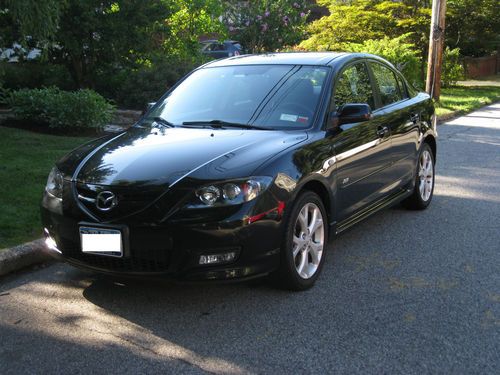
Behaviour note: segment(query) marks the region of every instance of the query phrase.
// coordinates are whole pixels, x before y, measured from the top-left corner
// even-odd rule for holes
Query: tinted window
[[[358,63],[349,67],[342,72],[336,85],[334,98],[337,109],[343,105],[349,103],[364,103],[369,104],[371,108],[374,108],[374,99],[371,85],[366,65],[363,63]]]
[[[225,49],[224,45],[217,43],[206,43],[202,48],[202,50],[207,52],[216,51],[222,51]]]
[[[206,121],[217,120],[273,127],[307,127],[311,125],[328,69],[323,67],[280,65],[250,65],[244,66],[209,67],[195,71],[188,77],[157,106],[147,114],[146,121],[151,121],[154,117],[159,116],[175,124],[181,124],[188,121]]]
[[[404,99],[408,98],[408,96],[405,83],[400,75],[396,74],[396,78],[398,82],[399,88],[401,95],[402,98]]]
[[[376,83],[379,89],[382,107],[398,101],[402,100],[397,81],[394,72],[390,69],[380,64],[376,63],[371,63],[372,69]]]

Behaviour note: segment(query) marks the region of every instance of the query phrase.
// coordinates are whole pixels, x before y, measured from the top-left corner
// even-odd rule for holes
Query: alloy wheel
[[[419,190],[421,198],[424,202],[428,201],[430,199],[432,192],[434,180],[434,171],[432,157],[428,150],[424,150],[420,156],[419,165]]]
[[[315,274],[319,266],[323,255],[325,232],[323,216],[319,207],[313,203],[307,203],[300,211],[297,217],[294,229],[293,240],[293,258],[296,270],[299,276],[304,279],[309,279]]]

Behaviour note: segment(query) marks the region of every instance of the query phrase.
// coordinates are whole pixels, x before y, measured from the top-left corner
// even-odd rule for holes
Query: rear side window
[[[402,100],[402,97],[400,92],[398,83],[395,76],[394,72],[390,69],[378,63],[370,63],[375,80],[377,86],[380,94],[381,102],[381,106],[383,107],[396,102]]]
[[[373,110],[374,106],[374,97],[367,68],[364,63],[358,63],[349,67],[342,72],[337,82],[334,95],[335,103],[337,110],[345,104],[352,103],[367,103]]]
[[[407,99],[408,97],[408,96],[405,83],[400,75],[396,74],[396,79],[397,79],[401,95],[401,96],[403,99]]]

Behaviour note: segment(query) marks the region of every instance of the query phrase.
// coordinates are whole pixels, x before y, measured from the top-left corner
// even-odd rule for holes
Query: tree
[[[429,1],[409,0],[402,2],[366,0],[339,1],[335,0],[318,0],[319,4],[328,7],[330,14],[315,21],[308,27],[309,38],[302,42],[298,47],[309,50],[346,50],[351,43],[362,44],[369,40],[380,40],[384,38],[394,39],[405,35],[405,42],[412,44],[418,52],[420,60],[424,61],[427,55],[428,43],[428,35],[430,24],[430,8],[427,8]],[[420,64],[420,74],[422,81],[424,75],[423,64]]]
[[[62,9],[65,5],[65,0],[46,0],[42,1],[24,0],[0,0],[0,36],[0,41],[6,45],[15,42],[22,42],[25,36],[39,40],[47,40],[52,38],[57,30]]]
[[[345,45],[345,50],[351,52],[358,52],[371,53],[383,57],[392,63],[398,70],[402,72],[409,82],[416,86],[421,86],[422,82],[421,77],[419,73],[419,69],[422,62],[418,51],[412,43],[408,43],[408,34],[407,34],[391,39],[387,37],[377,40],[370,39],[362,43],[353,43]]]
[[[79,87],[93,87],[95,78],[100,70],[112,66],[123,68],[134,64],[146,54],[157,47],[160,43],[154,36],[169,32],[163,21],[172,13],[170,8],[164,1],[158,0],[145,2],[140,0],[67,0],[67,6],[63,9],[60,19],[58,29],[54,37],[55,43],[51,49],[51,54],[55,61],[65,64]]]
[[[169,37],[165,40],[164,45],[166,52],[172,55],[187,58],[196,58],[199,54],[199,40],[200,36],[207,34],[215,33],[223,37],[227,34],[227,30],[219,18],[223,11],[222,2],[219,0],[172,0],[174,12],[166,21],[170,31]]]
[[[251,52],[273,52],[286,46],[294,45],[302,39],[306,20],[309,13],[305,0],[257,0],[253,1],[225,1],[225,11],[223,18],[228,27],[230,32],[242,43],[245,48]]]
[[[27,40],[47,48],[51,63],[66,65],[78,87],[95,87],[96,80],[118,71],[151,65],[152,61],[167,57],[173,59],[186,59],[190,61],[199,61],[199,36],[206,33],[217,32],[223,35],[225,30],[218,17],[222,11],[221,0],[43,0],[0,0],[0,29],[15,29],[8,38],[12,41]]]
[[[469,56],[481,56],[488,55],[500,49],[500,9],[498,0],[447,0],[447,17],[446,38],[447,44],[452,48],[459,47],[462,55]]]

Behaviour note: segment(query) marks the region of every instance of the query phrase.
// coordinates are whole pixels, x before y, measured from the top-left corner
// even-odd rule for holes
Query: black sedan
[[[59,161],[50,173],[42,203],[42,218],[48,249],[75,266],[111,274],[170,276],[184,280],[214,280],[243,279],[272,274],[273,279],[292,290],[311,288],[321,271],[328,239],[381,209],[400,202],[412,209],[425,209],[433,195],[436,140],[433,105],[428,95],[416,91],[390,63],[374,55],[337,53],[286,53],[235,57],[209,63],[195,70],[169,91],[128,131],[94,140],[73,151]]]

